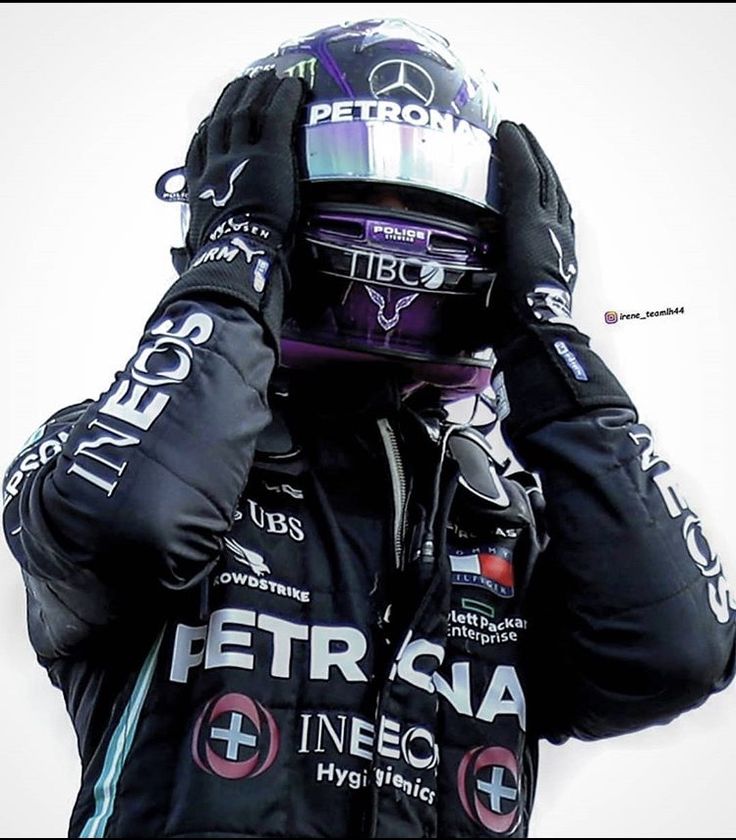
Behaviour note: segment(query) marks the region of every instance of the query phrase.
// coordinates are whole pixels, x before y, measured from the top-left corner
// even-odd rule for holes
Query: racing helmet
[[[390,17],[335,25],[282,43],[273,53],[250,63],[241,74],[251,77],[267,71],[303,79],[309,89],[296,134],[302,210],[290,267],[291,281],[282,328],[281,359],[285,368],[313,368],[332,363],[384,361],[402,369],[409,389],[429,383],[438,387],[445,402],[486,391],[495,359],[483,322],[500,257],[500,168],[495,152],[499,91],[480,69],[470,68],[453,52],[445,38],[414,22]],[[156,187],[159,198],[182,202],[182,225],[185,232],[189,220],[185,192],[164,186],[176,169],[162,175]]]
[[[390,359],[404,367],[415,380],[440,386],[447,400],[486,390],[494,358],[481,324],[498,264],[500,204],[499,169],[495,148],[499,90],[481,71],[467,68],[442,36],[404,19],[372,19],[332,26],[281,44],[275,52],[250,64],[243,73],[251,77],[268,70],[305,79],[309,92],[297,133],[302,215],[292,262],[292,282],[282,332],[282,360],[285,367],[302,368],[336,361]]]

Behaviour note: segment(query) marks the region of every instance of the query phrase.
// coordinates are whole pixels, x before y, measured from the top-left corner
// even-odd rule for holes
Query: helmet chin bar
[[[487,386],[488,377],[479,372],[491,368],[491,351],[483,337],[481,326],[495,276],[497,252],[493,239],[481,234],[481,227],[409,209],[333,201],[311,203],[303,216],[282,333],[285,364],[290,367],[310,367],[337,362],[386,359],[407,371],[413,381],[431,383],[438,387],[469,388],[472,394],[480,386],[479,375]],[[403,190],[395,193],[401,200]]]
[[[331,218],[347,215],[367,220],[375,219],[428,229],[440,240],[436,245],[438,250],[458,246],[463,237],[471,248],[465,251],[466,258],[474,255],[483,264],[494,260],[500,239],[500,216],[446,196],[441,196],[430,191],[390,184],[338,183],[303,183],[302,192],[305,207],[302,218],[302,230],[308,234],[321,217]],[[383,244],[399,244],[399,240],[386,239]],[[450,237],[447,243],[440,239],[440,233]],[[430,242],[430,250],[436,246]]]
[[[425,386],[430,386],[440,390],[443,402],[453,402],[489,390],[495,357],[490,350],[488,364],[483,366],[462,366],[455,363],[440,363],[400,356],[375,355],[371,353],[337,346],[330,347],[328,356],[326,345],[317,345],[284,337],[281,342],[282,355],[284,360],[283,367],[287,369],[308,370],[324,370],[326,366],[335,367],[347,365],[368,365],[375,368],[376,364],[385,364],[386,369],[392,372],[400,371],[402,382],[401,391],[406,396]]]
[[[307,245],[314,266],[318,271],[347,280],[386,286],[394,286],[443,295],[482,295],[492,283],[498,257],[498,244],[477,227],[410,210],[331,202],[320,202],[309,207],[305,215],[300,240]]]

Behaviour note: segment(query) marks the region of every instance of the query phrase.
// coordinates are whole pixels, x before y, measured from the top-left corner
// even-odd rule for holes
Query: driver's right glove
[[[202,121],[188,149],[185,168],[189,213],[189,220],[183,265],[184,271],[160,303],[157,312],[175,300],[191,296],[193,292],[235,298],[258,316],[265,329],[265,338],[278,355],[283,299],[289,282],[287,266],[298,212],[298,181],[294,135],[305,88],[300,79],[278,78],[271,70],[251,78],[239,77],[225,87],[210,115]]]

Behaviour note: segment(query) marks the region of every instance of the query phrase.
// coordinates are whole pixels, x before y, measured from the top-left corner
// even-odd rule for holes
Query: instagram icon
[[[604,319],[605,323],[610,324],[616,323],[618,320],[618,315],[616,311],[606,311],[604,314]]]

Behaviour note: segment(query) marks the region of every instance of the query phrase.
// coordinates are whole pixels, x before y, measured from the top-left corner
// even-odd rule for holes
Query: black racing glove
[[[525,126],[505,121],[499,126],[498,137],[499,156],[503,153],[504,201],[504,262],[494,294],[499,312],[490,311],[494,324],[494,342],[499,346],[510,342],[531,323],[561,323],[573,326],[570,316],[572,292],[577,278],[574,229],[570,204],[554,169],[535,138]]]
[[[187,151],[185,170],[190,217],[181,276],[160,303],[157,312],[178,298],[191,297],[193,292],[233,297],[260,316],[273,349],[278,353],[284,294],[288,285],[288,263],[298,212],[298,179],[294,140],[297,118],[306,91],[302,82],[295,78],[278,79],[274,72],[264,72],[252,78],[239,77],[226,86],[209,116],[202,121]]]
[[[625,406],[633,409],[630,399],[618,381],[589,346],[590,338],[576,326],[571,317],[572,295],[577,278],[574,225],[570,204],[555,170],[533,134],[525,126],[504,120],[498,127],[497,150],[503,168],[504,210],[504,259],[492,292],[489,310],[491,341],[498,359],[493,385],[499,400],[499,413],[505,433],[514,440],[553,420],[600,406]]]

